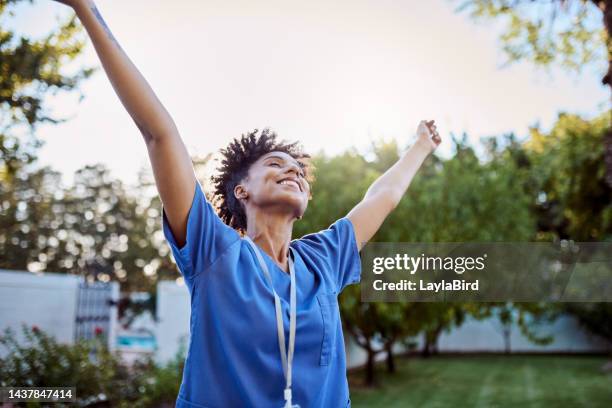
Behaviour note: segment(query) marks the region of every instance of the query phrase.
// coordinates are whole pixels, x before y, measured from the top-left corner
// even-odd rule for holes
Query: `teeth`
[[[299,185],[294,181],[288,180],[284,180],[280,182],[280,184],[287,185],[291,184],[294,185],[299,188]]]

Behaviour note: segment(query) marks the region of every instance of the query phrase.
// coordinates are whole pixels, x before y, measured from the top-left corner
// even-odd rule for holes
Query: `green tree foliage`
[[[550,132],[543,132],[535,127],[531,131],[531,137],[525,145],[526,158],[528,162],[530,184],[528,188],[534,200],[534,211],[538,219],[539,238],[548,240],[552,238],[563,239],[571,239],[581,242],[610,240],[612,236],[612,189],[605,181],[606,173],[604,152],[601,146],[609,126],[607,113],[590,121],[571,114],[561,114]]]
[[[161,210],[154,207],[156,203],[126,190],[121,181],[112,178],[108,170],[103,165],[90,165],[77,171],[73,185],[64,192],[63,196],[52,208],[61,219],[59,227],[54,235],[64,250],[58,258],[62,260],[54,265],[58,271],[78,273],[91,279],[104,281],[117,280],[121,282],[123,291],[153,291],[159,278],[171,279],[177,276],[161,233]]]
[[[593,333],[611,342],[612,342],[612,303],[595,302],[597,303],[569,303],[565,305],[565,310],[576,317],[582,325],[584,327]]]
[[[76,172],[74,185],[66,188],[61,184],[61,175],[48,167],[36,168],[37,151],[43,143],[36,137],[36,127],[42,123],[58,123],[65,119],[50,116],[46,106],[48,97],[59,92],[78,92],[78,85],[92,73],[91,69],[70,69],[74,73],[66,74],[65,66],[78,58],[85,44],[85,37],[76,19],[72,18],[42,39],[35,40],[0,27],[0,207],[0,268],[21,270],[61,272],[85,275],[90,280],[119,280],[124,290],[146,290],[153,291],[158,278],[176,278],[177,274],[161,232],[161,204],[158,199],[146,199],[152,195],[145,192],[147,184],[134,194],[130,194],[120,181],[112,178],[108,170],[101,164],[86,166]],[[0,21],[8,21],[13,15],[10,10],[19,0],[0,0]]]
[[[59,175],[48,168],[33,170],[31,165],[36,161],[36,151],[42,143],[34,134],[37,125],[46,122],[58,123],[62,119],[52,117],[46,109],[46,97],[51,94],[76,91],[80,82],[93,72],[89,69],[81,69],[72,74],[62,73],[62,67],[79,56],[85,43],[79,27],[73,18],[42,39],[34,40],[4,28],[7,21],[13,16],[11,10],[18,0],[0,0],[0,210],[0,267],[22,268],[28,261],[36,260],[36,250],[52,244],[38,241],[38,232],[42,237],[49,236],[54,224],[47,214],[55,189],[58,185]]]
[[[612,189],[606,182],[606,168],[603,151],[600,147],[608,129],[608,112],[593,120],[586,120],[576,115],[561,114],[555,126],[548,132],[532,129],[530,141],[525,145],[525,152],[528,163],[531,195],[536,198],[534,212],[538,218],[539,239],[552,240],[566,239],[581,242],[612,242]],[[609,303],[567,303],[560,308],[575,316],[587,329],[612,342],[612,308]]]
[[[14,4],[24,2],[19,0],[0,0],[0,148],[2,152],[0,159],[0,181],[5,181],[16,174],[19,169],[35,160],[28,149],[39,145],[39,141],[22,142],[12,133],[15,128],[27,126],[33,129],[38,124],[45,122],[58,123],[62,118],[52,117],[46,109],[45,100],[47,95],[61,91],[70,92],[76,91],[80,82],[92,74],[93,69],[81,69],[72,74],[63,73],[62,67],[74,60],[82,53],[85,42],[82,30],[73,17],[43,39],[35,40],[4,29],[4,24],[12,15],[11,8]]]
[[[550,344],[555,338],[550,334],[538,334],[534,327],[543,322],[550,322],[555,320],[558,316],[558,309],[544,302],[515,303],[511,302],[497,302],[490,307],[490,315],[496,318],[500,326],[500,331],[504,341],[504,349],[506,354],[511,354],[511,336],[513,327],[517,325],[522,334],[534,344],[543,345]]]
[[[572,239],[578,241],[610,241],[612,170],[612,131],[610,110],[592,122],[574,115],[562,114],[550,134],[545,134],[534,128],[526,151],[514,149],[515,159],[523,163],[522,168],[529,168],[530,176],[527,188],[535,199],[533,209],[538,221],[538,240]],[[612,0],[552,1],[462,0],[459,10],[467,10],[474,19],[504,19],[507,27],[501,38],[502,47],[510,61],[527,60],[539,65],[556,64],[577,72],[588,63],[601,65],[604,73],[602,83],[612,88]],[[567,304],[565,310],[572,313],[589,329],[610,340],[610,322],[612,318],[612,309],[605,303],[576,304]]]
[[[521,172],[511,156],[490,141],[487,160],[479,160],[472,147],[466,144],[465,137],[461,140],[454,139],[456,154],[450,159],[444,161],[434,156],[428,158],[413,181],[404,198],[372,240],[380,242],[451,242],[474,241],[528,241],[535,235],[535,220],[530,211],[531,199],[518,177],[526,178],[526,172]],[[367,353],[366,383],[375,382],[373,364],[377,355],[386,353],[388,370],[393,370],[393,346],[408,336],[424,333],[427,353],[434,350],[439,334],[461,324],[468,314],[480,319],[487,315],[488,305],[441,303],[361,303],[359,287],[346,288],[341,297],[341,309],[346,329]],[[313,188],[313,198],[305,217],[300,223],[306,232],[327,227],[331,221],[344,215],[360,200],[371,183],[399,158],[399,149],[396,143],[375,143],[368,155],[372,160],[350,153],[330,159],[317,157],[317,180]]]
[[[299,237],[311,232],[327,228],[333,221],[346,215],[354,205],[360,201],[369,186],[380,173],[372,169],[361,155],[355,151],[351,150],[333,157],[329,157],[323,154],[319,154],[313,157],[313,163],[316,169],[316,180],[312,186],[312,199],[309,203],[304,219],[295,223],[294,236]]]
[[[458,10],[467,10],[474,19],[502,19],[507,21],[506,29],[501,37],[502,47],[509,58],[509,62],[520,60],[527,60],[541,66],[548,66],[554,63],[571,70],[578,71],[585,65],[589,63],[601,64],[603,74],[602,83],[612,88],[612,0],[581,0],[577,1],[559,0],[462,0]],[[606,183],[612,187],[612,129],[610,116],[607,120],[608,131],[602,143],[606,166]]]
[[[56,201],[54,195],[61,180],[61,175],[47,167],[39,169],[30,171],[20,170],[17,176],[11,182],[2,184],[7,190],[3,191],[3,210],[0,216],[0,268],[22,270],[27,270],[28,263],[37,262],[49,263],[53,267],[56,252],[63,248],[56,248],[60,243],[56,238],[52,238],[61,221],[51,209]]]
[[[500,37],[501,47],[508,58],[508,62],[527,60],[541,66],[556,64],[578,73],[587,63],[598,63],[607,69],[609,34],[604,25],[602,13],[609,2],[601,0],[580,0],[576,1],[560,0],[545,1],[523,0],[457,0],[460,4],[458,11],[465,11],[474,19],[498,19],[504,22],[505,28]]]

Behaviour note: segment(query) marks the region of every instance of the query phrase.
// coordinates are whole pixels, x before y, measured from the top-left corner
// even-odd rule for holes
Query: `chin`
[[[288,194],[279,194],[271,197],[271,201],[278,205],[282,203],[282,207],[290,209],[293,212],[298,216],[301,213],[302,217],[306,210],[307,206],[307,199],[303,195],[293,194]]]

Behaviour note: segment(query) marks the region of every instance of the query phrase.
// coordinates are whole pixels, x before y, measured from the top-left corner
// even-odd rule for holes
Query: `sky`
[[[174,120],[191,155],[202,155],[222,148],[233,138],[257,128],[271,127],[283,139],[300,141],[307,151],[337,154],[352,146],[364,152],[374,139],[396,139],[401,147],[411,144],[420,119],[435,119],[443,141],[435,153],[446,158],[452,154],[450,135],[466,132],[473,144],[481,137],[513,132],[525,138],[528,128],[536,123],[548,130],[562,110],[593,118],[609,106],[609,91],[600,84],[601,72],[590,66],[578,75],[555,69],[547,72],[525,62],[502,68],[505,59],[498,42],[501,24],[493,22],[476,23],[464,13],[455,13],[456,2],[432,0],[426,2],[389,0],[336,0],[332,1],[244,0],[207,1],[199,0],[98,0],[98,8],[121,45],[154,89]],[[110,168],[113,175],[133,185],[140,168],[150,165],[141,135],[114,92],[90,43],[78,64],[101,67],[95,75],[80,86],[85,98],[79,102],[76,95],[59,95],[48,100],[48,107],[56,116],[72,118],[64,124],[40,126],[38,134],[46,143],[39,153],[39,163],[63,172],[65,183],[71,183],[73,172],[84,165],[102,162]],[[29,36],[42,36],[69,16],[73,10],[50,0],[39,0],[33,5],[20,5],[8,25]]]

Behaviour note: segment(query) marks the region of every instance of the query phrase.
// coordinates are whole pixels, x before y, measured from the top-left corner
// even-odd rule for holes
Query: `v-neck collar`
[[[253,241],[251,240],[259,250],[259,251],[266,260],[269,261],[268,264],[272,264],[274,269],[278,272],[282,274],[286,279],[290,279],[290,275],[289,272],[285,271],[272,259],[270,255],[265,252],[260,246]],[[294,248],[293,251],[289,250],[289,256],[291,256],[292,251],[295,255],[296,252]],[[297,257],[293,259],[294,266],[294,268],[297,262]],[[291,248],[291,244],[292,244],[294,240],[292,240],[289,244],[289,248]],[[253,249],[252,247],[251,250]]]

